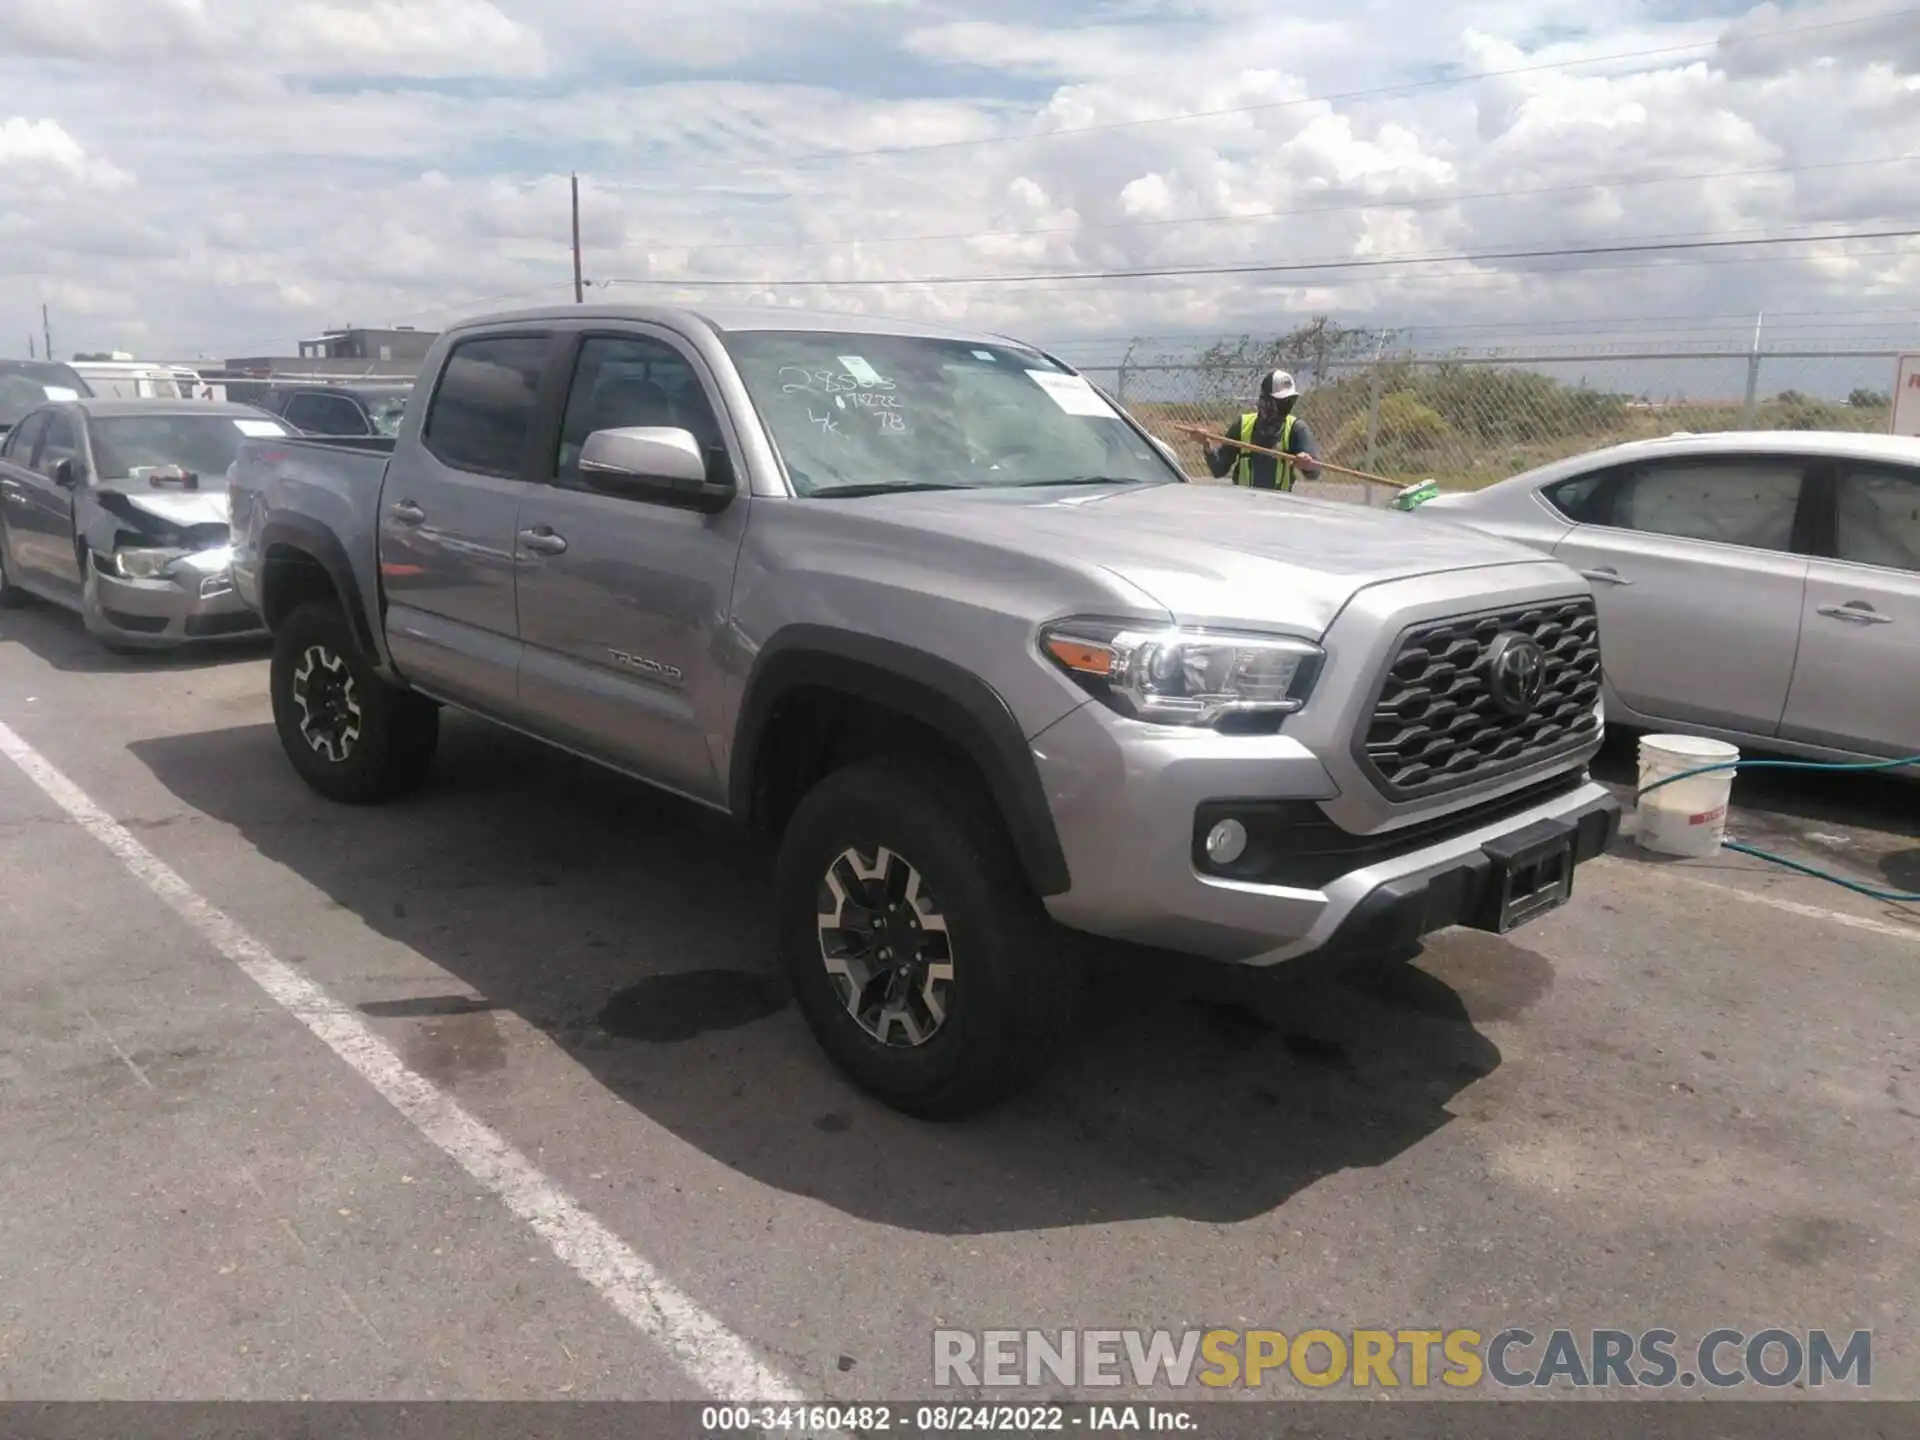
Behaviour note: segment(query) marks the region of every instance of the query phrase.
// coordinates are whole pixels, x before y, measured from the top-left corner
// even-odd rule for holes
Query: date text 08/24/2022
[[[1198,1425],[1190,1408],[1145,1404],[1053,1405],[946,1404],[906,1406],[885,1405],[725,1405],[704,1407],[700,1421],[703,1433],[781,1432],[802,1435],[896,1431],[906,1433],[1121,1432],[1129,1431],[1192,1432]]]

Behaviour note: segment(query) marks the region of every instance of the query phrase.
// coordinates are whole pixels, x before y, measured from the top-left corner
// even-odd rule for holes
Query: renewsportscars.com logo
[[[1589,1329],[1508,1327],[1488,1335],[1473,1329],[1237,1330],[937,1330],[933,1337],[934,1384],[939,1387],[1095,1387],[1253,1389],[1270,1386],[1381,1388],[1642,1388],[1871,1386],[1872,1332],[1772,1327],[1757,1330],[1715,1329],[1688,1343],[1673,1329]]]

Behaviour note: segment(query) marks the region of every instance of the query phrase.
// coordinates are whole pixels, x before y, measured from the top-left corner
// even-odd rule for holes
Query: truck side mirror
[[[583,479],[591,486],[606,493],[713,513],[723,510],[736,497],[736,487],[730,477],[716,476],[695,434],[677,427],[633,427],[595,431],[586,438],[577,461]]]
[[[80,467],[74,459],[69,457],[57,462],[52,473],[52,479],[57,486],[68,489],[77,488],[81,478]]]

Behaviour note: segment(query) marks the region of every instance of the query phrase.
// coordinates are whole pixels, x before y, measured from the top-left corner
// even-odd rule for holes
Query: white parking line
[[[1672,883],[1712,890],[1721,896],[1795,915],[1911,942],[1920,942],[1920,921],[1908,927],[1873,918],[1793,901],[1767,893],[1725,884],[1682,871],[1632,864],[1635,882],[1646,880]],[[1604,863],[1611,869],[1624,867],[1632,863],[1605,856]]]
[[[0,750],[82,828],[106,847],[130,873],[383,1095],[419,1132],[540,1234],[554,1252],[641,1333],[662,1345],[682,1370],[711,1396],[732,1400],[798,1401],[804,1398],[790,1381],[763,1363],[746,1342],[686,1295],[498,1134],[413,1070],[365,1023],[294,966],[281,960],[143,846],[132,834],[10,728],[0,723]]]

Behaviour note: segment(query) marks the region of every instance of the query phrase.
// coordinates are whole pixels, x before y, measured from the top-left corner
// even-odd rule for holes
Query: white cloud
[[[109,162],[90,156],[55,120],[48,118],[30,120],[20,115],[0,120],[0,170],[13,185],[31,188],[38,182],[75,182],[91,188],[116,189],[132,183],[133,176]]]
[[[1762,234],[1818,221],[1891,229],[1920,178],[1910,126],[1920,94],[1920,26],[1828,25],[1868,15],[1864,1],[1689,18],[1633,0],[1472,0],[1444,7],[1392,0],[1370,11],[1306,21],[1252,0],[1016,11],[1009,0],[680,0],[645,8],[602,0],[148,0],[133,8],[106,0],[0,0],[0,175],[22,204],[0,222],[0,315],[73,295],[73,344],[100,349],[142,333],[156,345],[257,353],[329,323],[440,322],[511,296],[556,300],[571,294],[566,170],[581,169],[588,278],[754,278],[764,289],[609,291],[627,298],[769,299],[969,318],[1045,339],[1080,331],[1284,328],[1312,310],[1422,324],[1920,304],[1920,247],[1884,242],[1698,264],[1634,256],[1602,269],[1539,262],[1093,283],[781,290],[773,281],[1291,263],[1604,242],[1639,235]],[[1452,86],[1427,84],[1440,70],[1521,72]]]
[[[218,66],[293,74],[378,74],[432,76],[540,74],[545,66],[545,46],[539,31],[507,17],[491,0],[219,0],[144,0],[134,5],[118,0],[0,0],[0,53],[57,57],[111,64],[169,61],[189,66]]]

